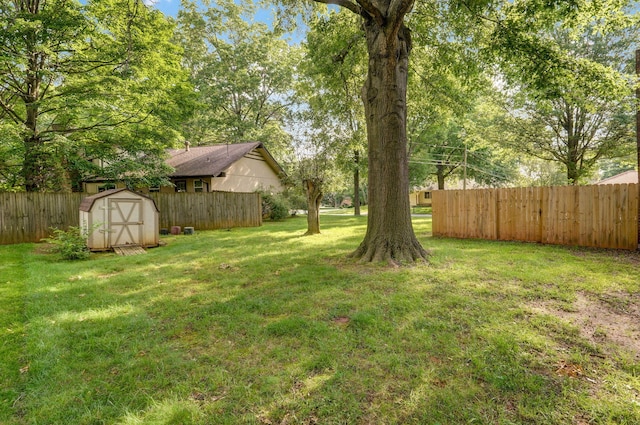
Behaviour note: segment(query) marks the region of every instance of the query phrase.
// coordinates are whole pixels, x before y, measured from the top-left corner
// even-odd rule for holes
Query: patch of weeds
[[[51,235],[47,238],[41,240],[53,245],[53,251],[59,254],[64,260],[81,260],[88,259],[90,255],[90,252],[86,242],[89,233],[78,227],[71,226],[65,231],[60,229],[54,228],[51,229]]]
[[[349,302],[338,302],[329,309],[328,314],[328,319],[331,320],[341,319],[342,320],[347,319],[354,308],[353,304]]]
[[[507,335],[499,334],[489,340],[490,344],[483,350],[472,355],[471,364],[480,380],[488,383],[503,393],[517,392],[535,393],[545,387],[546,381],[544,377],[529,370],[523,362],[522,352],[517,341]]]
[[[603,328],[598,326],[594,331],[592,337],[593,335],[593,338],[602,340],[606,339],[607,335],[607,330]]]
[[[600,301],[607,305],[613,311],[619,314],[628,314],[634,305],[633,306],[634,299],[634,295],[622,292],[617,292],[615,293],[608,293],[602,294],[598,297]]]
[[[154,402],[151,407],[141,414],[129,414],[119,423],[122,425],[137,425],[141,424],[156,425],[193,425],[203,423],[204,415],[197,403],[203,400],[199,394],[193,397],[194,401],[167,400],[159,402]]]
[[[334,354],[327,352],[320,352],[308,360],[304,364],[304,369],[308,372],[316,373],[333,368],[334,364]]]

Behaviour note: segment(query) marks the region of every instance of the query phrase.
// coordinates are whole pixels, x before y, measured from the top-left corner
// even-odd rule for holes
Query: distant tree
[[[597,178],[598,180],[607,178],[612,177],[625,172],[636,169],[637,165],[637,161],[633,154],[629,156],[615,159],[602,160],[599,164],[599,172]]]
[[[335,191],[339,185],[342,189],[342,172],[337,158],[341,155],[342,150],[348,141],[349,136],[345,137],[340,131],[341,127],[332,121],[325,118],[325,109],[307,108],[297,112],[297,123],[305,129],[296,140],[295,149],[297,158],[294,163],[289,164],[289,176],[297,186],[302,182],[302,189],[307,201],[307,218],[308,224],[307,235],[320,233],[320,208],[323,197],[327,191]]]
[[[567,185],[566,170],[564,170],[561,164],[557,162],[546,161],[535,157],[523,156],[519,161],[519,173],[517,177],[514,181],[515,186],[525,187],[540,186],[558,186]]]
[[[599,161],[627,156],[633,149],[633,105],[631,84],[632,77],[624,75],[632,49],[640,34],[636,29],[604,33],[595,28],[591,27],[577,36],[566,30],[554,30],[553,35],[559,45],[571,53],[571,60],[562,77],[542,88],[522,87],[506,107],[513,115],[506,125],[513,133],[514,148],[540,159],[557,162],[565,166],[567,183],[574,184],[586,181],[594,171]]]
[[[466,179],[493,187],[507,184],[515,179],[515,162],[499,147],[491,141],[482,138],[482,133],[474,128],[476,123],[472,121],[467,121],[460,124],[454,121],[445,121],[438,125],[431,126],[431,131],[422,135],[423,139],[414,142],[422,145],[412,157],[411,163],[422,166],[423,173],[435,177],[438,190],[444,190],[446,179],[455,176],[456,180]]]
[[[337,167],[351,174],[352,179],[354,215],[359,216],[361,203],[365,201],[361,196],[362,186],[361,179],[366,172],[366,144],[364,115],[361,98],[361,89],[364,82],[364,72],[366,65],[366,54],[364,37],[355,24],[356,17],[351,12],[339,11],[316,17],[310,24],[310,29],[304,44],[305,58],[299,89],[304,92],[300,94],[310,107],[328,117],[333,126],[332,132],[340,134],[341,143],[334,144]]]
[[[144,164],[154,169],[160,166],[162,151],[178,137],[177,127],[182,115],[181,101],[185,104],[188,91],[179,62],[180,49],[170,42],[172,26],[162,13],[150,9],[140,0],[91,0],[84,4],[71,0],[40,1],[36,0],[13,1],[0,0],[0,54],[3,71],[0,75],[0,123],[12,135],[2,141],[5,149],[9,146],[13,160],[20,156],[21,184],[26,191],[69,190],[73,174],[81,174],[85,171],[101,171],[88,161],[94,158],[106,159],[124,176],[134,173],[144,178]],[[21,142],[15,143],[17,133]]]
[[[227,142],[261,141],[277,156],[282,157],[290,144],[290,137],[286,128],[295,100],[293,96],[296,67],[301,60],[300,49],[284,40],[282,31],[253,20],[256,5],[247,1],[221,0],[204,8],[194,1],[184,0],[178,15],[178,40],[185,47],[184,62],[191,74],[191,79],[198,94],[199,107],[197,113],[184,127],[184,134],[192,143],[203,144]]]

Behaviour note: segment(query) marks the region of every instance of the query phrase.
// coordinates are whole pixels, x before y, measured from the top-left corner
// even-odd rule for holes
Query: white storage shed
[[[116,246],[137,245],[144,247],[153,247],[159,245],[159,211],[155,202],[152,198],[123,188],[109,190],[84,198],[81,203],[79,214],[81,228],[88,230],[89,234],[87,244],[90,250],[95,251],[109,250]]]

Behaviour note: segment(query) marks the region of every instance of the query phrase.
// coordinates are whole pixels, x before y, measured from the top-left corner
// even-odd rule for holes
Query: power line
[[[457,168],[464,165],[464,162],[452,163],[443,163],[432,161],[422,161],[410,160],[409,163],[428,165],[444,165],[442,166]],[[502,174],[496,174],[482,169],[467,163],[467,167],[472,169],[479,173],[497,178],[503,180],[507,180],[509,175],[505,172]]]

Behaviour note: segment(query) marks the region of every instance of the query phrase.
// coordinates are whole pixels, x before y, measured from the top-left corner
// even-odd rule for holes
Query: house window
[[[160,192],[160,187],[158,186],[154,187],[150,187],[149,190],[150,193]]]
[[[431,199],[431,192],[424,192],[424,198],[427,199]]]
[[[201,180],[195,180],[194,183],[194,188],[195,192],[203,192],[204,182]]]
[[[106,183],[106,184],[98,186],[98,192],[103,192],[107,190],[114,189],[116,188],[116,185],[112,183]]]
[[[186,186],[186,180],[178,180],[180,181],[175,181],[175,191],[178,192],[185,192],[187,191]]]

